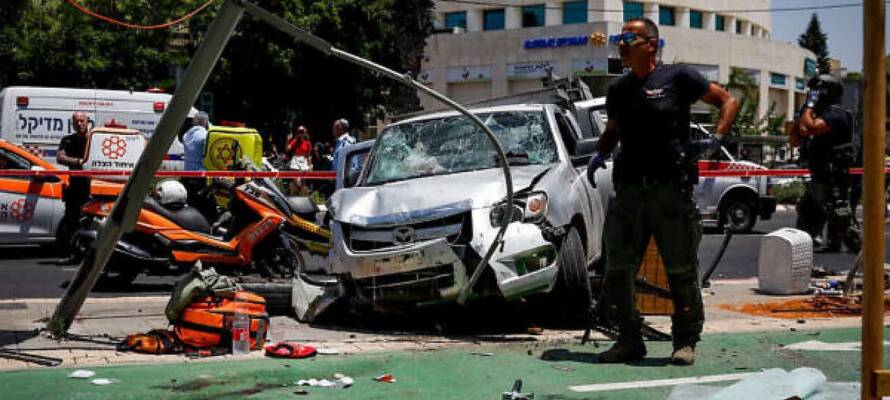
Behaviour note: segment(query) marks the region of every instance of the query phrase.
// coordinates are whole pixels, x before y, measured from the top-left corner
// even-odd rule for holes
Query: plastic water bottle
[[[235,311],[231,332],[232,338],[232,354],[236,356],[248,355],[250,351],[249,334],[249,328],[250,320],[248,315]]]

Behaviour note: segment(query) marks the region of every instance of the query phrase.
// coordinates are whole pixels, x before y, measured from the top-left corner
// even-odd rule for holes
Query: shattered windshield
[[[401,124],[387,128],[380,135],[374,157],[367,175],[366,184],[379,184],[392,181],[435,175],[448,174],[497,167],[497,152],[485,134],[468,118],[462,115]],[[549,133],[543,111],[514,111],[476,114],[494,133],[507,155],[510,165],[536,165],[554,163],[557,158],[556,147]]]

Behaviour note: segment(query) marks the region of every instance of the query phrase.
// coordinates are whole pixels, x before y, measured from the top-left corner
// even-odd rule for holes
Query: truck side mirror
[[[575,144],[572,156],[572,164],[577,167],[579,166],[586,165],[595,149],[596,151],[597,138],[579,139]]]

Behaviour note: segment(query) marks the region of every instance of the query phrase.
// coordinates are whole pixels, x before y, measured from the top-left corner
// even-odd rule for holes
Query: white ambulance
[[[55,156],[62,137],[74,132],[71,117],[75,111],[85,112],[88,116],[90,129],[100,126],[110,120],[138,131],[148,139],[153,135],[156,127],[172,96],[164,93],[110,90],[36,87],[13,86],[4,88],[0,93],[0,138],[20,146],[36,154],[51,163],[55,163]],[[183,147],[177,136],[168,151],[161,169],[182,170],[184,166]],[[188,114],[190,118],[197,112],[193,107]]]

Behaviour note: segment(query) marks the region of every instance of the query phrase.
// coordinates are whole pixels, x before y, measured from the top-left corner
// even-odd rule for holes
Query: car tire
[[[747,233],[751,232],[757,220],[756,207],[754,203],[749,200],[735,197],[727,200],[721,208],[720,215],[721,225],[730,229],[735,233]]]
[[[292,312],[292,284],[289,280],[285,282],[271,282],[249,283],[241,283],[240,286],[245,290],[261,296],[265,299],[267,312],[271,315],[290,315]]]
[[[592,301],[592,294],[583,245],[579,234],[576,228],[572,227],[564,238],[557,257],[558,272],[556,284],[553,294],[562,322],[574,324],[587,322],[590,305]]]

